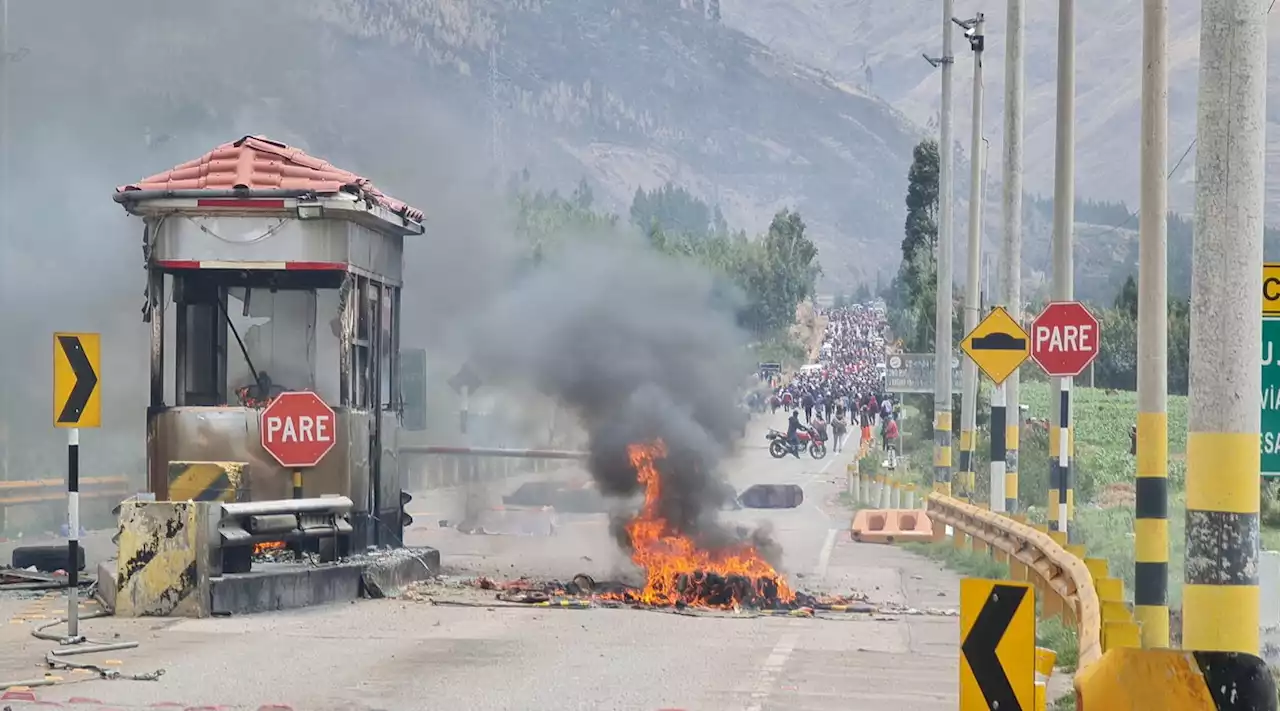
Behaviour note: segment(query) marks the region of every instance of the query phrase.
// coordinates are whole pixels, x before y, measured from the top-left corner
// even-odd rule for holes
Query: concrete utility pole
[[[1193,245],[1186,499],[1186,558],[1183,595],[1183,649],[1231,651],[1259,655],[1259,522],[1261,369],[1262,335],[1261,330],[1267,58],[1266,18],[1269,0],[1202,0],[1197,136],[1195,238]]]
[[[1004,249],[1000,268],[1003,302],[1008,313],[1018,323],[1022,323],[1020,278],[1021,269],[1023,162],[1024,33],[1023,0],[1007,0],[1004,120],[1004,144],[1002,214],[1004,230]],[[992,444],[992,482],[998,477],[997,460],[1003,475],[1004,511],[1015,514],[1018,509],[1018,456],[1020,431],[1019,386],[1019,373],[1015,370],[993,395]],[[998,399],[1002,403],[1005,420],[1002,424],[995,421],[995,406]],[[1000,432],[1005,434],[997,448],[997,439]]]
[[[974,19],[967,20],[951,19],[963,29],[974,55],[970,160],[971,166],[968,226],[966,289],[963,323],[966,334],[975,329],[979,322],[982,253],[981,234],[983,171],[983,147],[982,136],[983,102],[982,58],[984,47],[984,15],[978,12]],[[964,358],[962,365],[961,437],[959,463],[960,490],[962,498],[968,499],[974,495],[975,469],[974,457],[978,377],[977,366],[970,358]]]
[[[1138,398],[1135,527],[1134,613],[1141,626],[1143,647],[1169,647],[1168,573],[1169,551],[1167,471],[1168,454],[1167,439],[1167,179],[1165,168],[1168,151],[1168,0],[1144,0],[1143,69],[1142,73],[1140,246],[1138,284],[1137,386]]]
[[[1057,63],[1057,105],[1055,149],[1054,211],[1052,242],[1053,275],[1052,284],[1053,301],[1073,301],[1074,162],[1075,80],[1075,0],[1059,0]],[[1071,462],[1074,446],[1070,421],[1070,394],[1073,378],[1059,378],[1059,408],[1051,408],[1049,509],[1051,530],[1069,532],[1068,522],[1074,515],[1073,477]]]
[[[925,58],[941,68],[942,90],[940,114],[939,165],[939,233],[937,259],[935,338],[934,447],[934,489],[945,494],[951,494],[952,438],[952,320],[953,314],[952,291],[952,166],[953,158],[952,133],[952,67],[953,59],[951,26],[954,0],[942,0],[943,56],[937,59]]]

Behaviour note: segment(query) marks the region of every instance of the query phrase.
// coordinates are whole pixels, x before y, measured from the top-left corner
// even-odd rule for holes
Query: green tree
[[[775,215],[767,232],[759,242],[753,245],[740,265],[741,285],[750,302],[742,314],[743,325],[760,335],[779,332],[789,327],[795,320],[796,307],[803,301],[813,296],[820,269],[816,261],[818,248],[805,233],[805,225],[799,213],[784,209]]]
[[[1138,287],[1134,275],[1130,274],[1125,281],[1115,299],[1113,307],[1128,314],[1130,318],[1136,320],[1138,316]]]
[[[668,182],[660,188],[650,191],[637,188],[630,209],[631,222],[652,237],[655,229],[704,237],[712,231],[712,212],[708,205],[683,188]],[[723,214],[718,217],[723,223]]]
[[[932,352],[937,274],[935,251],[937,240],[937,221],[939,160],[937,143],[930,139],[919,142],[913,152],[913,161],[908,172],[907,211],[901,248],[902,258],[897,275],[891,281],[886,299],[891,307],[891,326],[909,351]]]
[[[775,215],[766,233],[756,240],[749,239],[744,231],[731,232],[719,209],[714,211],[683,190],[667,186],[655,192],[637,190],[631,208],[632,222],[644,229],[654,250],[703,265],[715,278],[712,300],[719,306],[734,311],[739,324],[755,333],[760,347],[788,353],[792,351],[787,331],[794,322],[797,305],[814,295],[818,275],[817,250],[798,211],[782,210]],[[571,197],[520,188],[528,178],[513,180],[518,235],[528,243],[529,253],[526,268],[535,268],[547,255],[575,239],[598,239],[616,229],[617,216],[591,210],[590,186],[583,179]]]
[[[593,207],[594,197],[593,192],[585,177],[582,177],[577,185],[571,199],[572,204],[580,210],[589,210]]]

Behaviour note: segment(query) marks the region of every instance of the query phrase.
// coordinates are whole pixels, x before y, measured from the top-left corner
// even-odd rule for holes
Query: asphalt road
[[[202,620],[90,620],[81,629],[94,639],[140,641],[139,649],[80,658],[131,674],[165,669],[160,681],[78,680],[85,675],[66,675],[66,683],[33,690],[38,700],[68,704],[73,698],[97,700],[72,709],[142,708],[166,701],[184,707],[248,708],[277,704],[299,710],[448,709],[565,709],[846,711],[852,709],[943,710],[957,707],[958,619],[945,615],[853,616],[836,619],[734,616],[701,617],[632,610],[439,606],[423,600],[429,593],[410,599],[371,601],[285,613]],[[772,461],[763,447],[764,422],[755,422],[743,451],[729,468],[734,484],[795,483],[804,487],[806,502],[795,510],[732,512],[729,516],[768,525],[785,550],[784,569],[797,588],[837,593],[864,592],[874,602],[947,609],[958,606],[958,578],[934,564],[892,547],[853,543],[848,535],[849,513],[836,502],[848,457]],[[447,572],[456,575],[567,577],[582,571],[602,579],[628,572],[628,564],[611,539],[603,516],[564,516],[554,536],[468,536],[436,523],[459,513],[457,492],[418,496],[410,542],[440,547]],[[53,644],[32,639],[28,631],[41,619],[58,615],[62,601],[34,597],[0,603],[0,680],[39,676],[41,657]],[[13,710],[36,707],[17,699],[8,699]]]

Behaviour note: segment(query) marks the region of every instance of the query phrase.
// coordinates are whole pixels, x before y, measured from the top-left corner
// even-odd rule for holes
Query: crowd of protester
[[[833,453],[841,451],[850,435],[859,430],[863,441],[870,440],[872,428],[883,421],[882,437],[896,431],[896,424],[887,427],[887,422],[896,419],[895,403],[884,390],[885,351],[887,331],[886,313],[882,304],[856,304],[828,309],[819,313],[827,319],[826,330],[816,363],[806,365],[787,382],[781,385],[769,396],[768,406],[774,414],[783,409],[789,417],[788,435],[793,437],[796,426],[807,426],[821,438],[830,442]]]

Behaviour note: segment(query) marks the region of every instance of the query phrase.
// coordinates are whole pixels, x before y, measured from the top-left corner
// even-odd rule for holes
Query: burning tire
[[[812,458],[817,459],[821,459],[825,457],[828,452],[824,443],[819,441],[815,441],[810,444],[809,451]]]

